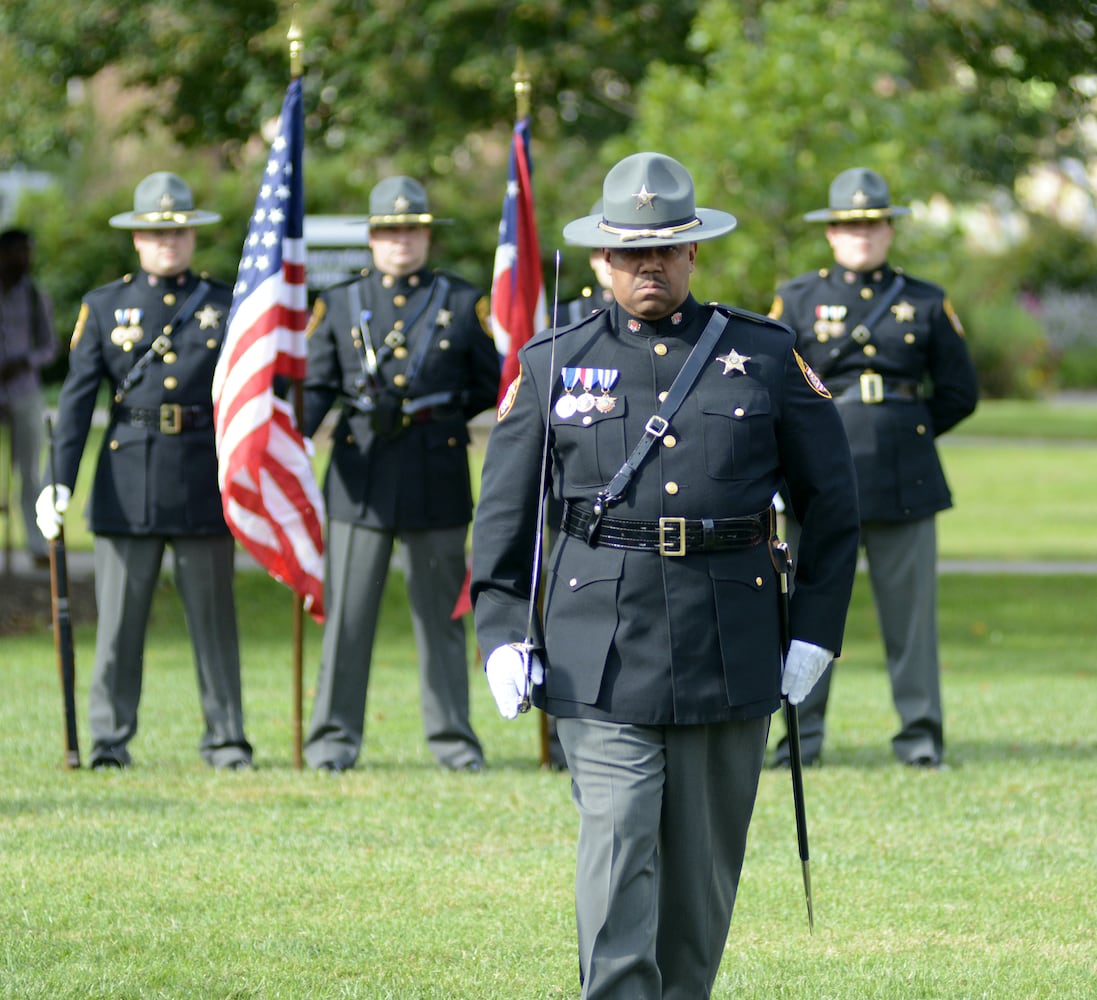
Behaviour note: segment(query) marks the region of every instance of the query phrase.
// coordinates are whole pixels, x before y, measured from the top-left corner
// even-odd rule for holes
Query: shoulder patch
[[[512,408],[519,388],[522,376],[522,369],[520,363],[518,374],[510,384],[507,389],[497,411],[497,422],[501,421],[505,418]]]
[[[326,302],[321,298],[317,298],[314,304],[305,332],[306,339],[310,338],[326,314]]]
[[[489,337],[493,337],[491,317],[491,308],[488,296],[482,294],[476,302],[475,309],[477,316],[484,331]]]
[[[86,302],[82,302],[70,341],[70,351],[75,349],[83,334],[89,313],[89,308]]]
[[[943,301],[943,309],[955,331],[961,337],[965,337],[965,332],[963,326],[949,299],[946,297]]]
[[[817,394],[824,398],[831,399],[832,395],[815,372],[804,360],[794,348],[793,353],[797,363],[801,370],[807,382]]]
[[[768,313],[769,318],[776,320],[779,320],[783,313],[784,307],[783,300],[780,295],[775,295],[775,296]]]

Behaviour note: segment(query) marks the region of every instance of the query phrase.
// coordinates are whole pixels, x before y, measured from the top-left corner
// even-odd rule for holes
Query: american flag
[[[529,117],[523,117],[516,123],[513,133],[506,190],[503,205],[498,245],[494,261],[491,303],[494,339],[502,360],[499,399],[518,373],[517,352],[533,334],[547,325],[545,298],[531,181],[532,167],[529,152]]]
[[[226,340],[216,369],[213,390],[215,428],[223,509],[228,526],[241,544],[272,576],[294,589],[313,618],[323,622],[323,538],[324,504],[291,406],[274,393],[275,376],[301,380],[305,374],[308,309],[304,246],[303,119],[300,78],[289,84],[242,253],[229,316]]]

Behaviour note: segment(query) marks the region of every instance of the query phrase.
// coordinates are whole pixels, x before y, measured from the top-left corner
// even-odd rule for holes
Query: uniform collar
[[[192,272],[188,270],[174,276],[168,277],[159,276],[140,270],[138,274],[138,283],[162,291],[166,291],[185,287],[192,281]]]
[[[433,273],[429,268],[425,267],[413,273],[400,277],[383,273],[379,271],[374,272],[377,280],[383,288],[394,293],[402,293],[406,294],[419,288],[428,286],[433,279]]]
[[[877,290],[890,284],[896,273],[886,262],[881,267],[866,271],[855,271],[836,265],[828,269],[827,276],[830,282],[842,287],[854,289],[868,288]]]
[[[648,337],[662,337],[675,336],[680,337],[692,326],[700,311],[700,305],[691,293],[684,302],[668,316],[655,321],[649,321],[632,316],[617,303],[612,307],[613,323],[616,330],[637,336]]]

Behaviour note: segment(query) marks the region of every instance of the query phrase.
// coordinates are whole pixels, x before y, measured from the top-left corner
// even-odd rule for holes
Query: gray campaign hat
[[[807,221],[838,222],[884,219],[910,214],[910,208],[891,205],[888,184],[880,174],[868,168],[858,167],[841,172],[830,185],[828,208],[809,212],[803,217]]]
[[[422,185],[412,178],[405,176],[393,176],[380,181],[371,191],[369,199],[369,217],[367,221],[371,229],[390,227],[423,226],[450,224],[454,220],[437,218],[431,213],[426,192]]]
[[[135,188],[133,211],[114,215],[109,221],[110,226],[121,229],[144,230],[187,228],[215,223],[221,220],[220,214],[195,209],[193,195],[189,186],[176,174],[168,172],[156,172],[145,177]]]
[[[644,248],[710,240],[729,233],[738,224],[734,216],[722,211],[696,207],[693,180],[688,171],[676,160],[663,154],[652,152],[640,152],[626,157],[609,170],[604,180],[601,210],[568,223],[563,230],[564,239],[572,245],[613,248]]]

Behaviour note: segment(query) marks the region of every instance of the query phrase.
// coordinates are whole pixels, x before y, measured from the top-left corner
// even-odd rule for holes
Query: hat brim
[[[365,219],[351,220],[351,224],[368,225],[371,230],[388,228],[409,227],[425,227],[452,225],[455,220],[438,218],[428,213],[412,213],[393,215],[371,216]]]
[[[128,212],[113,216],[109,221],[111,227],[120,229],[137,230],[161,230],[187,228],[213,224],[221,221],[221,216],[216,213],[200,210],[146,213]]]
[[[644,248],[706,241],[725,235],[737,227],[737,219],[729,213],[713,209],[697,208],[694,213],[699,223],[688,228],[670,227],[656,227],[631,230],[624,227],[614,227],[615,232],[603,227],[603,223],[608,224],[601,214],[590,215],[574,220],[566,225],[563,230],[565,241],[571,245],[599,248]]]
[[[805,221],[830,223],[837,222],[871,221],[907,215],[911,213],[911,208],[900,206],[886,206],[881,208],[853,209],[821,209],[806,213],[803,217]]]

